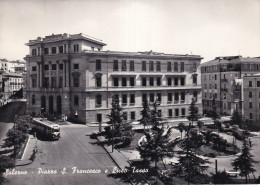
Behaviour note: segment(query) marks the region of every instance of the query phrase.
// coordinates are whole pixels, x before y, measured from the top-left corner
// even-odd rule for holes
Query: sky
[[[48,35],[65,33],[72,34],[82,33],[102,40],[108,45],[103,48],[104,50],[137,52],[138,51],[153,51],[171,54],[189,54],[200,55],[204,58],[202,62],[211,60],[218,56],[226,56],[241,55],[245,57],[260,57],[260,0],[0,0],[0,58],[5,58],[9,60],[22,60],[29,52],[29,48],[24,44],[38,37],[44,37]]]

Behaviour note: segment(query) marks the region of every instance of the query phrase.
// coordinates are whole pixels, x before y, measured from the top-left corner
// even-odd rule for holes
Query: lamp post
[[[14,160],[16,160],[16,123],[17,115],[15,115],[14,118]]]

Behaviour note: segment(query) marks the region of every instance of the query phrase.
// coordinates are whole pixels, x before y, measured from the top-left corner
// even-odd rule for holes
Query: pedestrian
[[[252,146],[251,139],[249,139],[249,146],[251,147]]]

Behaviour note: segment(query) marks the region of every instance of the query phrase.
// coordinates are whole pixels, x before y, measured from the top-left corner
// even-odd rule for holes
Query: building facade
[[[202,101],[204,113],[208,113],[209,110],[212,110],[212,102],[214,97],[215,99],[218,113],[222,115],[232,115],[233,111],[237,108],[241,109],[242,113],[245,109],[243,106],[244,97],[243,92],[243,77],[257,73],[259,73],[260,69],[260,57],[249,58],[245,58],[241,56],[228,56],[226,57],[216,57],[215,59],[202,64],[201,63],[202,96]]]
[[[30,54],[25,57],[27,64],[27,82],[26,86],[27,108],[28,113],[39,112],[56,113],[68,116],[76,116],[81,120],[87,123],[106,122],[111,108],[111,97],[114,95],[118,96],[123,110],[124,119],[133,121],[140,119],[140,112],[142,108],[143,99],[147,98],[151,103],[157,100],[160,104],[159,110],[161,111],[162,117],[169,119],[175,119],[184,117],[188,115],[188,108],[193,97],[197,98],[197,105],[202,111],[201,102],[201,87],[200,72],[198,68],[202,58],[197,55],[179,55],[159,53],[151,51],[147,52],[129,52],[103,51],[102,49],[105,45],[102,41],[91,38],[82,34],[71,35],[65,34],[53,35],[29,41],[27,44],[30,48]]]
[[[256,74],[248,76],[244,76],[243,83],[243,87],[244,101],[243,106],[244,104],[244,115],[247,120],[247,123],[253,126],[260,127],[260,73],[259,73],[257,74]]]

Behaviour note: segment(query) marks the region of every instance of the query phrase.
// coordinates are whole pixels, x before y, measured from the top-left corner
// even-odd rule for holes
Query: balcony
[[[221,91],[228,92],[228,89],[226,88],[221,88]]]
[[[228,82],[228,79],[224,78],[225,79],[221,79],[221,82]]]

